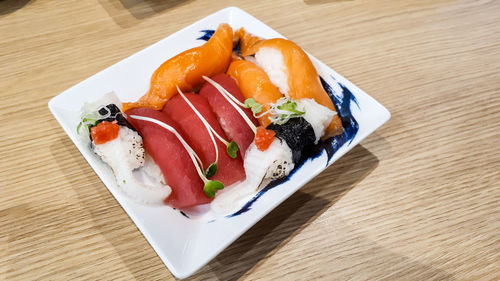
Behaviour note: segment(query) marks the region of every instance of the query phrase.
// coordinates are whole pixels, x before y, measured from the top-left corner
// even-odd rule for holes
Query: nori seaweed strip
[[[98,112],[99,114],[103,116],[110,112],[111,117],[101,119],[100,118],[96,124],[96,125],[101,122],[105,121],[112,122],[116,120],[118,125],[122,126],[126,126],[132,130],[136,131],[136,130],[126,119],[123,115],[119,108],[114,104],[109,104],[104,107],[101,107]]]
[[[265,129],[272,130],[276,133],[276,137],[283,141],[285,141],[292,151],[293,159],[293,163],[299,163],[302,157],[302,152],[307,146],[314,145],[315,139],[315,134],[311,124],[301,117],[296,118],[292,118],[282,125],[275,124],[271,124]]]

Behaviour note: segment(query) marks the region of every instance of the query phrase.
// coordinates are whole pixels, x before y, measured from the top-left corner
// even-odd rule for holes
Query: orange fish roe
[[[106,121],[102,121],[98,125],[91,128],[91,137],[94,142],[95,145],[103,144],[114,139],[118,137],[119,130],[119,126],[115,123],[110,122]]]
[[[264,151],[268,149],[271,144],[274,140],[275,132],[272,130],[268,130],[261,126],[260,125],[257,129],[255,139],[255,143],[258,149],[262,151]]]

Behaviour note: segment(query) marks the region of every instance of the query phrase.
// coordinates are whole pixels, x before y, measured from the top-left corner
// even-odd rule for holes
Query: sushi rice
[[[288,77],[286,73],[286,68],[283,57],[282,53],[280,51],[273,48],[266,47],[262,47],[255,55],[255,60],[256,64],[264,70],[273,84],[278,87],[281,93],[288,97],[288,93],[290,89],[287,81]]]
[[[305,112],[303,117],[313,128],[315,135],[315,144],[317,144],[322,136],[325,134],[325,130],[328,126],[337,112],[333,111],[326,107],[317,103],[317,102],[312,99],[298,99],[294,100],[297,104],[297,108],[301,111]]]
[[[90,140],[88,135],[80,132],[79,137],[82,142],[87,143],[102,160],[111,167],[117,183],[119,191],[135,202],[156,205],[163,204],[163,200],[170,195],[171,189],[166,183],[159,168],[151,157],[144,151],[142,137],[135,131],[125,126],[119,126],[119,130],[118,137],[105,143],[96,145],[92,142],[88,144]],[[82,119],[86,116],[93,116],[97,119],[101,119],[111,117],[108,112],[105,116],[98,114],[98,110],[112,103],[121,109],[122,103],[113,91],[104,95],[99,99],[93,102],[84,104],[81,114]]]
[[[228,187],[218,192],[211,204],[212,210],[218,214],[227,214],[235,211],[257,191],[265,179],[277,179],[288,175],[293,170],[294,166],[292,158],[292,151],[285,142],[276,138],[266,151],[262,151],[257,148],[254,141],[250,146],[245,154],[244,165],[246,176],[245,180]]]
[[[112,168],[117,183],[120,191],[135,201],[148,204],[163,204],[163,200],[171,194],[171,187],[162,183],[163,179],[156,171],[154,162],[148,160],[148,166],[144,166],[145,162],[145,152],[142,143],[142,137],[136,132],[124,126],[120,126],[119,134],[117,138],[102,144],[94,145],[94,152],[98,155]]]
[[[270,47],[261,47],[255,54],[255,63],[264,70],[274,85],[279,88],[280,92],[289,97],[288,93],[290,89],[289,87],[287,71],[281,51]],[[337,113],[324,106],[319,104],[314,99],[299,99],[294,100],[298,105],[298,109],[305,112],[304,118],[310,123],[314,130],[316,138],[315,144],[317,144],[321,137],[325,134],[325,130]]]

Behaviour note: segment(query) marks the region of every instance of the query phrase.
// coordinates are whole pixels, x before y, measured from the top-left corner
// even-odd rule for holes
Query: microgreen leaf
[[[84,127],[87,134],[87,135],[90,134],[90,127],[96,126],[97,122],[98,124],[99,119],[97,119],[95,114],[93,113],[89,113],[83,116],[82,117],[81,122],[78,124],[77,129],[77,134],[80,134],[80,132],[82,128],[82,126]]]
[[[83,123],[84,122],[80,122],[77,127],[77,134],[79,134],[81,127]]]
[[[296,107],[297,107],[297,103],[293,101],[287,101],[287,102],[277,107],[278,109],[288,111],[298,115],[302,115],[306,113],[305,112],[297,110]]]
[[[249,98],[245,100],[245,108],[251,108],[252,112],[255,114],[257,114],[261,112],[262,110],[262,105],[258,103],[252,98]]]
[[[220,190],[224,188],[224,185],[219,181],[214,180],[210,180],[206,182],[203,189],[205,194],[210,198],[214,198],[216,190]]]
[[[237,153],[239,149],[238,145],[233,141],[231,141],[227,146],[227,152],[230,157],[234,159],[235,158],[237,157]]]
[[[206,169],[205,174],[206,178],[214,176],[217,172],[218,168],[217,163],[213,162],[215,163],[213,163]]]

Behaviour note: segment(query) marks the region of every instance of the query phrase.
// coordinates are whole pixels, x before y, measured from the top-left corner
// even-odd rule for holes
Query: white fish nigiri
[[[112,168],[116,181],[122,192],[135,201],[147,204],[163,204],[164,199],[169,196],[171,192],[171,188],[160,181],[164,180],[156,174],[150,167],[157,164],[149,162],[148,166],[144,168],[145,160],[145,152],[142,143],[142,138],[138,133],[124,126],[120,126],[118,137],[112,140],[102,144],[94,145],[94,152],[98,155]],[[146,171],[145,169],[151,169],[151,171]]]
[[[211,204],[213,212],[221,214],[227,214],[233,212],[254,195],[259,188],[262,182],[266,179],[277,179],[288,175],[293,170],[294,166],[292,158],[292,151],[285,142],[276,138],[267,150],[262,151],[257,148],[254,142],[250,145],[245,155],[244,164],[246,175],[246,179],[243,181],[230,186],[219,192]]]

